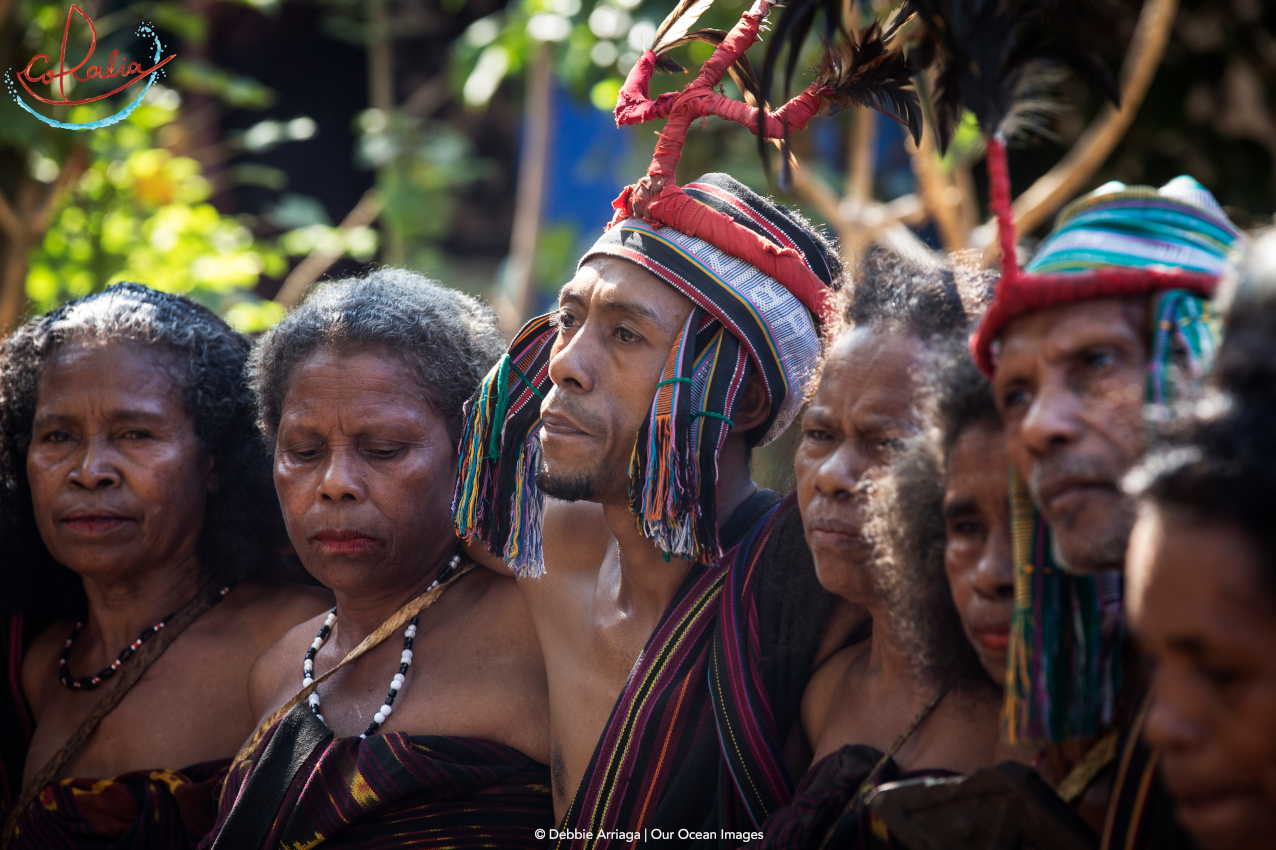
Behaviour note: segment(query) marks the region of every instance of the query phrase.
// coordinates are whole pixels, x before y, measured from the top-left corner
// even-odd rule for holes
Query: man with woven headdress
[[[491,410],[507,393],[480,393],[473,402],[458,496],[458,525],[479,501],[513,506],[503,548],[535,619],[550,678],[552,759],[556,812],[569,836],[653,829],[748,832],[789,799],[791,778],[781,750],[794,724],[832,598],[818,587],[793,500],[757,488],[749,478],[749,452],[784,431],[798,409],[820,352],[813,314],[785,285],[718,246],[668,227],[656,228],[635,216],[612,226],[582,258],[576,275],[560,292],[558,312],[528,324],[489,383],[515,387],[506,411]],[[798,217],[723,174],[710,174],[682,188],[687,194],[800,255],[812,275],[831,288],[842,270],[831,246]],[[514,466],[508,448],[489,461],[493,433],[523,446],[518,468],[490,470],[491,493],[466,491],[485,463]],[[555,499],[544,507],[543,567],[535,502],[542,493]]]
[[[1190,397],[1213,359],[1215,332],[1209,301],[1231,247],[1241,236],[1209,193],[1190,177],[1179,177],[1159,189],[1110,183],[1064,208],[1056,227],[1021,273],[1012,261],[971,344],[978,363],[993,381],[996,400],[1005,418],[1008,449],[1021,489],[1015,522],[1018,600],[1010,654],[1008,723],[1013,737],[1047,742],[1092,735],[1115,722],[1121,728],[1121,747],[1095,748],[1088,778],[1097,776],[1105,748],[1116,770],[1104,831],[1104,847],[1178,847],[1169,804],[1154,779],[1156,756],[1138,742],[1146,706],[1141,671],[1127,667],[1124,686],[1119,686],[1123,643],[1113,606],[1135,513],[1119,482],[1146,449],[1150,433],[1171,402]],[[1108,653],[1092,649],[1087,671],[1063,657],[1071,644],[1085,657],[1085,635],[1071,633],[1086,617],[1093,621],[1090,645],[1113,647]],[[1034,507],[1045,524],[1033,525]]]
[[[754,41],[771,4],[757,0],[684,90],[649,98],[649,79],[663,52],[680,42],[705,4],[679,4],[633,69],[617,100],[618,123],[668,118],[646,177],[621,192],[611,226],[585,255],[553,314],[530,321],[469,404],[453,513],[461,536],[497,555],[520,581],[537,629],[549,678],[552,772],[561,846],[597,847],[671,838],[685,844],[737,846],[754,837],[770,812],[791,800],[793,777],[809,760],[797,724],[803,690],[814,666],[857,625],[855,612],[839,609],[818,584],[794,501],[756,488],[749,475],[749,452],[780,434],[797,414],[820,354],[818,324],[830,311],[842,268],[833,248],[799,216],[761,197],[727,175],[711,174],[680,188],[674,174],[687,131],[698,118],[719,115],[776,140],[801,127],[839,88],[828,74],[769,115],[716,91],[721,78]],[[872,100],[916,126],[921,114],[901,56],[895,97]],[[889,38],[873,27],[883,52]]]

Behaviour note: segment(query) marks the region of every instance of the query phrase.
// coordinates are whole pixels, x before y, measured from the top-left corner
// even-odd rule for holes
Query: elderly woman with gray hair
[[[547,680],[531,620],[513,580],[473,567],[459,547],[449,518],[463,405],[504,347],[491,311],[471,298],[401,270],[379,270],[365,278],[343,280],[320,289],[257,343],[248,367],[263,434],[274,449],[274,479],[290,537],[307,571],[336,594],[336,607],[288,632],[256,662],[249,679],[250,702],[263,720],[230,771],[215,828],[202,846],[218,848],[402,846],[538,846],[536,831],[553,825],[549,785]]]

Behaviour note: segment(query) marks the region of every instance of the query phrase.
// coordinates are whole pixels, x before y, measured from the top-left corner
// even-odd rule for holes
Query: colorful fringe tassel
[[[465,407],[464,429],[459,446],[460,468],[452,505],[453,519],[459,536],[468,542],[481,542],[490,552],[501,555],[519,577],[535,577],[543,573],[542,537],[544,498],[533,482],[540,460],[540,404],[549,388],[548,357],[558,330],[552,313],[530,320],[517,335],[508,352],[488,374]]]
[[[1093,576],[1069,575],[1056,566],[1052,555],[1049,528],[1035,508],[1024,481],[1011,471],[1011,509],[1015,583],[1015,602],[1008,656],[1003,723],[1004,738],[1011,743],[1047,743],[1095,736],[1113,724],[1122,675],[1123,639],[1121,575],[1113,570]]]
[[[630,464],[630,504],[640,531],[660,548],[667,558],[678,557],[709,563],[721,556],[717,524],[716,488],[718,455],[732,424],[732,416],[749,369],[747,355],[739,340],[707,312],[697,308],[690,313],[681,335],[672,348],[652,403],[651,413],[638,434]]]
[[[1169,290],[1159,295],[1154,304],[1154,321],[1147,390],[1148,401],[1154,405],[1168,405],[1198,388],[1213,362],[1217,350],[1219,334],[1218,320],[1209,300],[1187,290]]]

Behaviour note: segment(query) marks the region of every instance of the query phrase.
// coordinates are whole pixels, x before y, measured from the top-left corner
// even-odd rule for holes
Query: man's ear
[[[755,369],[751,369],[733,424],[733,430],[739,433],[745,434],[762,424],[766,419],[770,411],[770,402],[760,375]]]

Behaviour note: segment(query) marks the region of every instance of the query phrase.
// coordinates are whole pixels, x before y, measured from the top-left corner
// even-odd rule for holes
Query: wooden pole
[[[1178,7],[1178,0],[1145,0],[1121,73],[1122,106],[1118,110],[1108,103],[1064,157],[1014,202],[1014,216],[1018,233],[1029,233],[1046,220],[1065,203],[1076,195],[1102,165],[1129,128],[1151,84],[1165,51]],[[990,262],[999,256],[1000,250],[995,237],[983,252],[985,260]]]
[[[551,108],[552,70],[550,45],[542,43],[535,45],[529,69],[524,110],[526,128],[520,158],[510,250],[504,282],[505,299],[498,299],[498,314],[505,332],[511,337],[528,317],[534,301],[534,265],[548,178],[552,121]]]
[[[29,251],[45,236],[58,202],[87,168],[87,151],[77,144],[69,153],[54,183],[42,193],[29,184],[18,204],[13,204],[0,192],[0,231],[5,236],[4,259],[0,269],[0,334],[6,335],[16,328],[25,312],[27,301],[25,286],[28,269]]]

